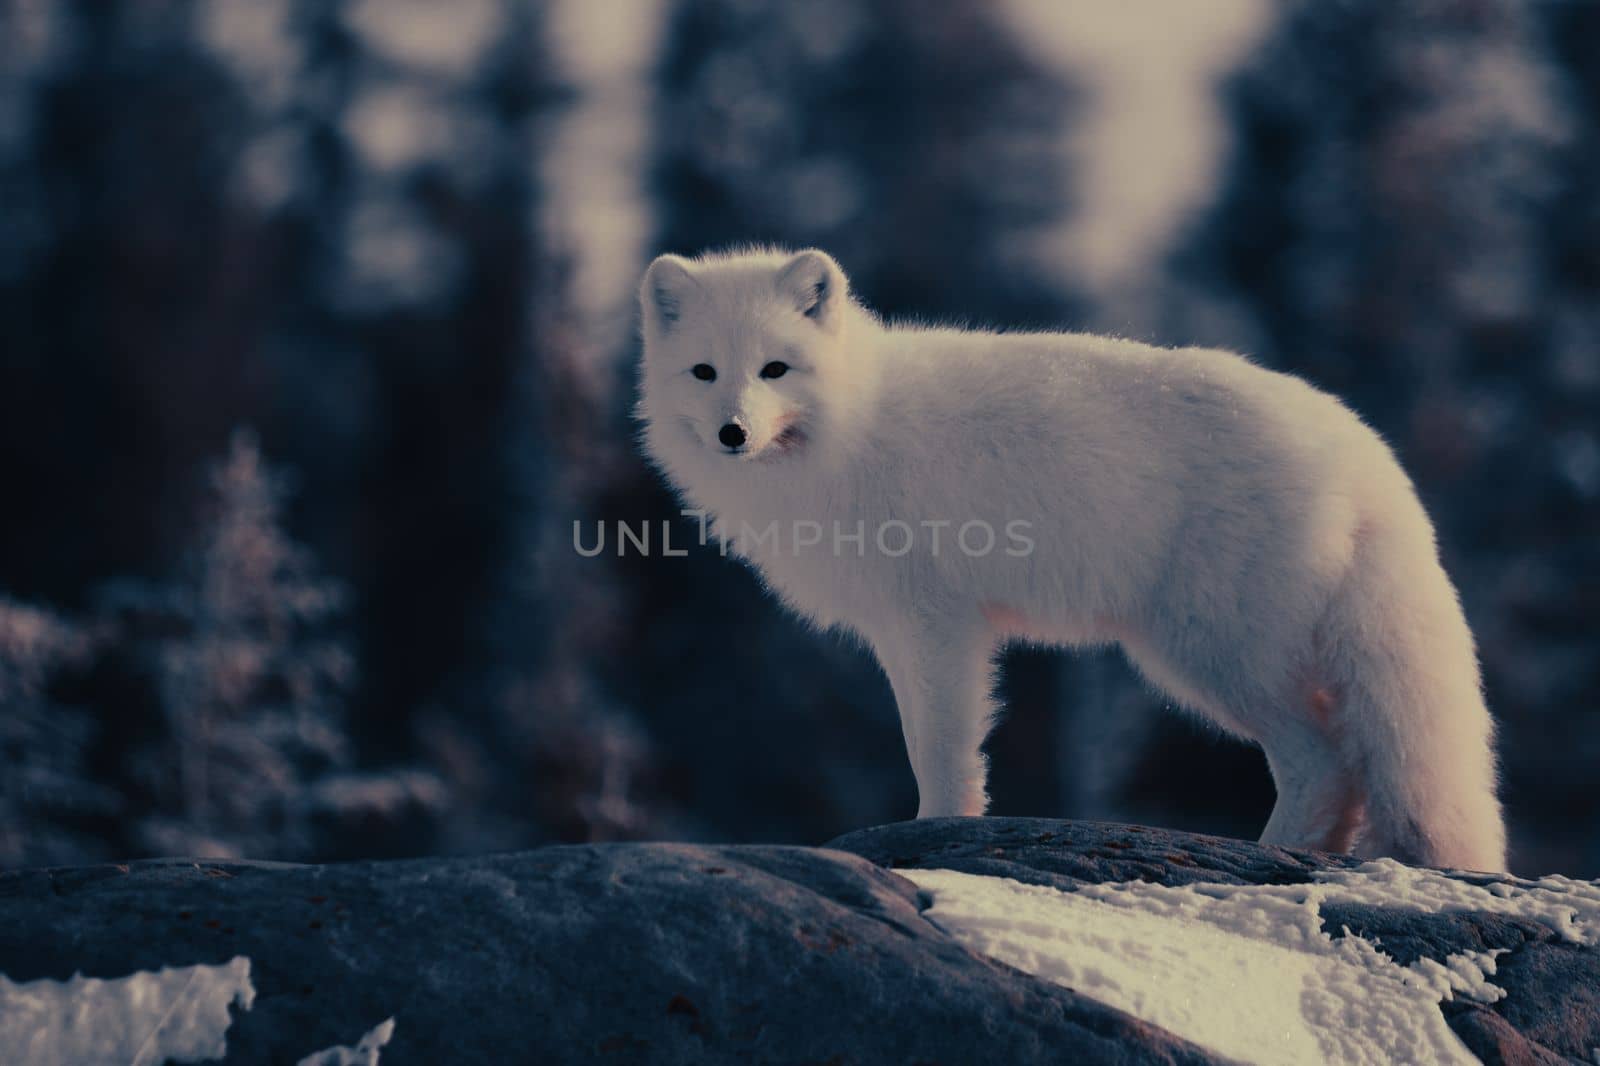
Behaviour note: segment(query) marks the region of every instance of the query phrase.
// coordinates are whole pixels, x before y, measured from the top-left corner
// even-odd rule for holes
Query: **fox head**
[[[819,250],[794,253],[750,252],[688,259],[668,254],[655,259],[646,271],[640,289],[644,346],[640,411],[649,424],[650,445],[657,451],[695,449],[721,463],[776,463],[800,460],[812,452],[827,429],[828,407],[823,401],[849,383],[843,344],[850,304],[847,280],[835,260]]]

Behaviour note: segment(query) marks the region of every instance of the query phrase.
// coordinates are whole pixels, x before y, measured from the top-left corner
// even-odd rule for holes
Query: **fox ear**
[[[657,257],[646,270],[640,289],[640,300],[642,312],[647,328],[661,333],[670,332],[682,317],[685,299],[689,292],[697,286],[689,262],[680,256],[668,254]]]
[[[792,300],[796,309],[828,332],[834,332],[838,326],[847,291],[847,283],[842,270],[832,258],[819,250],[809,249],[798,253],[779,271],[776,282],[779,292]]]

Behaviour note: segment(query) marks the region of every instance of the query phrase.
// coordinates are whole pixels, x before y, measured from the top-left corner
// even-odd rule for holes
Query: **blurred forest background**
[[[1161,343],[1226,345],[1341,394],[1395,445],[1430,508],[1480,643],[1502,754],[1516,870],[1600,876],[1600,4],[1577,0],[1211,0],[1207,4],[960,0],[349,0],[0,0],[0,865],[60,863],[178,853],[324,860],[631,838],[819,842],[847,829],[911,816],[915,795],[887,685],[868,657],[845,640],[806,633],[714,550],[679,558],[578,557],[572,523],[664,521],[677,509],[633,445],[633,282],[651,254],[747,240],[823,246],[840,258],[866,302],[887,314],[1108,331]],[[1014,711],[991,740],[996,812],[1143,821],[1254,837],[1273,796],[1260,754],[1166,712],[1115,653],[1073,657],[1008,653],[1002,685]]]

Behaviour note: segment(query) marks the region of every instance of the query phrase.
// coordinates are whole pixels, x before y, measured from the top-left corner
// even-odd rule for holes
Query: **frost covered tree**
[[[152,640],[153,665],[166,726],[165,738],[146,758],[147,781],[165,800],[143,827],[146,847],[162,853],[292,858],[315,852],[319,825],[411,803],[439,803],[438,785],[423,774],[351,774],[352,753],[345,733],[344,701],[354,679],[354,659],[329,626],[343,605],[342,587],[317,573],[307,552],[282,532],[283,476],[266,466],[254,436],[241,430],[210,476],[213,510],[179,582],[162,593],[179,631]]]
[[[339,587],[313,574],[302,549],[289,542],[279,527],[282,482],[264,465],[256,440],[241,432],[210,477],[216,512],[190,565],[189,584],[179,592],[191,630],[160,649],[161,697],[175,754],[179,826],[198,837],[223,840],[273,822],[288,825],[287,810],[307,766],[321,769],[343,758],[343,737],[332,722],[340,693],[353,681],[353,663],[345,649],[316,635],[340,601]]]
[[[89,765],[89,749],[95,739],[96,723],[88,710],[62,701],[55,691],[64,676],[86,665],[96,646],[92,631],[57,614],[0,596],[0,867],[64,864],[105,857],[104,841],[96,839],[97,824],[119,813],[121,799],[114,790],[93,780]]]

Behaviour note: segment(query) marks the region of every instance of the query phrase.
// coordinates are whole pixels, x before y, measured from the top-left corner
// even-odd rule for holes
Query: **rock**
[[[0,875],[0,970],[14,980],[125,975],[135,970],[251,958],[257,999],[229,1030],[230,1062],[291,1062],[318,1048],[347,1044],[389,1016],[397,1020],[382,1063],[574,1062],[727,1063],[1209,1063],[1217,1060],[1164,1031],[1110,1008],[968,953],[918,914],[916,887],[854,855],[813,849],[640,844],[549,848],[521,854],[323,866],[163,861]]]
[[[944,868],[1069,889],[1082,884],[1137,880],[1174,886],[1200,882],[1235,884],[1291,884],[1309,881],[1317,870],[1352,868],[1361,862],[1348,856],[1293,851],[1234,840],[1135,826],[1020,818],[928,819],[857,831],[830,842],[829,848],[856,853],[888,868]],[[1403,966],[1425,957],[1442,962],[1458,952],[1503,950],[1493,982],[1507,994],[1494,1004],[1449,1001],[1441,1006],[1451,1027],[1484,1063],[1556,1063],[1573,1059],[1589,1062],[1600,1041],[1600,951],[1562,941],[1548,925],[1487,912],[1434,914],[1406,908],[1325,904],[1321,909],[1322,927],[1331,936],[1357,935],[1373,942]],[[1484,883],[1482,875],[1455,874],[1471,883]]]
[[[1290,851],[1239,840],[1138,826],[1035,818],[940,818],[906,822],[856,831],[831,841],[826,847],[855,853],[887,868],[944,868],[1069,889],[1081,884],[1140,880],[1173,886],[1202,882],[1233,884],[1287,884],[1308,882],[1318,870],[1359,865],[1361,861],[1349,857]]]
[[[1296,884],[1357,861],[1155,829],[1049,820],[989,818],[904,823],[848,834],[824,849],[646,844],[557,847],[516,854],[320,866],[173,860],[0,875],[0,971],[14,980],[125,975],[137,970],[250,958],[257,999],[229,1030],[230,1062],[292,1062],[315,1049],[351,1044],[390,1016],[396,1024],[382,1063],[498,1062],[799,1063],[1210,1063],[1217,1058],[1154,1025],[967,951],[920,914],[918,889],[892,872],[895,867],[948,868],[1070,889],[1086,883],[1142,879],[1159,883]],[[1449,1002],[1442,1009],[1462,1040],[1487,1063],[1585,1061],[1600,1039],[1600,970],[1594,950],[1561,941],[1548,926],[1499,914],[1434,914],[1375,906],[1328,906],[1321,915],[1328,934],[1365,936],[1400,961],[1503,948],[1494,982],[1508,993],[1497,1003]]]

